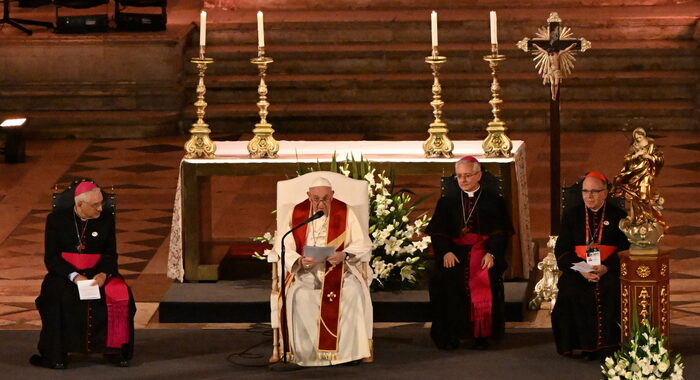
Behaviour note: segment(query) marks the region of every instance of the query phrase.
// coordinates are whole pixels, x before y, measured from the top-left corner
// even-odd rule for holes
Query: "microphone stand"
[[[281,240],[281,253],[280,257],[281,263],[281,297],[282,301],[281,312],[280,325],[282,329],[283,340],[286,335],[287,337],[283,343],[282,348],[283,353],[282,368],[285,368],[288,363],[287,360],[287,350],[285,346],[289,346],[288,338],[288,334],[283,333],[287,330],[286,301],[286,293],[285,278],[286,280],[285,269],[286,265],[285,256],[286,250],[284,242],[285,238],[291,233],[301,227],[324,215],[323,211],[318,211],[305,221],[294,227],[284,234]],[[292,370],[291,368],[287,368],[287,370]],[[279,370],[284,370],[280,368]]]

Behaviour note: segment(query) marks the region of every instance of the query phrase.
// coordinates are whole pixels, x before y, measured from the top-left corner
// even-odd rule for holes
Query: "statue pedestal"
[[[628,252],[620,254],[621,309],[622,342],[630,341],[633,325],[633,317],[636,312],[639,323],[645,318],[652,327],[659,328],[660,332],[668,341],[670,333],[670,299],[669,276],[669,254],[659,254],[658,248],[648,248],[644,249],[631,247]]]

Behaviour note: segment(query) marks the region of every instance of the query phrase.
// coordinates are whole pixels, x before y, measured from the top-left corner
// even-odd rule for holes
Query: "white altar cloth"
[[[359,161],[360,157],[370,161],[403,164],[410,163],[423,164],[453,162],[464,156],[473,155],[482,163],[514,163],[519,199],[519,225],[523,272],[526,278],[534,264],[534,257],[531,240],[525,159],[525,145],[523,141],[517,140],[513,141],[512,158],[488,158],[484,156],[482,141],[473,140],[465,141],[454,141],[453,158],[425,158],[422,146],[422,141],[283,141],[278,141],[280,149],[277,158],[254,159],[249,157],[247,149],[248,141],[216,141],[216,159],[183,159],[183,162],[190,164],[232,164],[236,165],[255,164],[284,164],[330,162],[334,155],[339,162],[352,157]],[[184,281],[182,218],[182,170],[180,170],[175,200],[169,251],[167,276],[170,278]]]

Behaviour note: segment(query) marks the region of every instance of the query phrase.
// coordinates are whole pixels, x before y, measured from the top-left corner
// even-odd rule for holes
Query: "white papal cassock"
[[[335,358],[329,359],[317,351],[318,345],[322,278],[324,274],[324,265],[318,265],[307,270],[297,262],[300,257],[294,240],[291,235],[285,240],[286,256],[285,270],[293,275],[294,279],[287,292],[287,318],[289,322],[289,338],[293,361],[302,366],[324,366],[338,364],[370,357],[373,320],[372,307],[368,284],[372,277],[367,264],[371,255],[371,242],[368,235],[364,233],[356,216],[348,206],[345,243],[346,262],[343,280],[338,333],[338,350]],[[325,246],[328,232],[328,217],[324,216],[310,223],[307,229],[306,244],[312,246]],[[287,217],[291,222],[293,210]]]

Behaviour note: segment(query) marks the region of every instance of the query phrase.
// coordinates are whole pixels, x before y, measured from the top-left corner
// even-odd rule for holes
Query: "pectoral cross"
[[[333,302],[335,300],[333,299],[337,297],[337,295],[332,291],[325,296],[327,297],[329,302]]]
[[[560,119],[560,85],[563,79],[568,76],[573,68],[574,52],[583,52],[590,48],[591,43],[583,38],[573,39],[570,27],[561,27],[561,20],[556,12],[552,12],[547,20],[548,25],[539,28],[536,38],[531,39],[526,37],[517,43],[517,47],[526,52],[532,52],[535,56],[536,68],[543,79],[543,84],[550,83],[550,206],[551,210],[550,215],[551,235],[558,235],[560,227]]]

